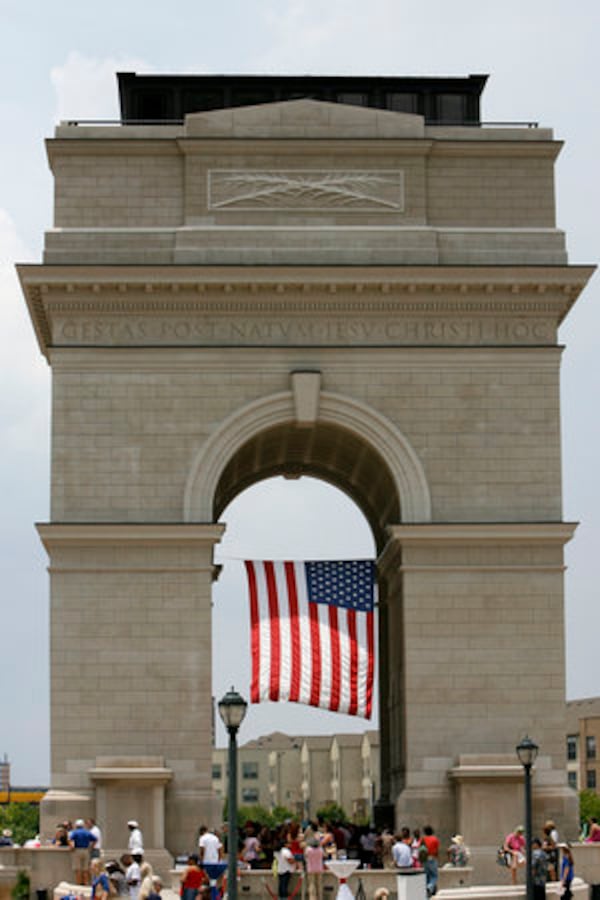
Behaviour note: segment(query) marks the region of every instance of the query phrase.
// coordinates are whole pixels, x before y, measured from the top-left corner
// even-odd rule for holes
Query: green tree
[[[582,826],[586,824],[591,817],[594,817],[600,821],[600,797],[594,790],[583,790],[579,793],[580,807],[580,819]]]
[[[333,802],[324,805],[316,810],[316,816],[330,822],[347,822],[348,820],[347,816],[343,808],[339,805]]]
[[[294,813],[288,808],[284,806],[278,805],[272,809],[271,815],[273,820],[273,826],[277,826],[282,824],[286,821],[294,819]]]
[[[29,875],[23,870],[18,870],[15,884],[11,891],[11,897],[15,900],[29,900],[30,892],[31,888]]]
[[[8,803],[0,806],[0,831],[6,829],[11,829],[13,836],[13,841],[21,845],[27,840],[35,837],[39,832],[39,808],[38,804],[21,803]]]
[[[251,804],[238,807],[238,823],[240,830],[247,821],[257,822],[259,825],[271,828],[276,827],[293,818],[294,814],[289,808],[282,806],[276,806],[270,811],[265,807],[259,804]],[[223,807],[223,822],[228,821],[228,802],[226,798]]]
[[[273,818],[269,811],[263,806],[259,804],[241,805],[238,810],[238,822],[241,828],[249,821],[257,823],[262,826],[272,827],[273,823]]]

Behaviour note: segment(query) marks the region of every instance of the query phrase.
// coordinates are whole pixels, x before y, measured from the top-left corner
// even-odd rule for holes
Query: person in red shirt
[[[440,842],[431,826],[428,825],[423,828],[423,836],[422,843],[427,847],[427,858],[424,862],[424,868],[426,880],[426,888],[428,897],[433,896],[437,892],[438,872],[438,859],[440,846]]]
[[[208,892],[209,880],[205,871],[200,868],[197,854],[189,854],[187,865],[181,876],[181,884],[180,895],[183,900],[196,900],[199,894],[203,897],[208,897]]]

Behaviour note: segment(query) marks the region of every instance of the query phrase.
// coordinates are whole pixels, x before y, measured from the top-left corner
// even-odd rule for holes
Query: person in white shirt
[[[84,821],[89,832],[95,836],[96,841],[91,851],[91,858],[101,858],[102,842],[102,834],[100,829],[93,818],[89,818]]]
[[[142,854],[136,852],[135,854],[131,854],[130,859],[131,860],[127,868],[125,875],[126,882],[128,887],[130,900],[138,900],[141,881],[141,868]]]
[[[392,848],[392,854],[396,868],[411,868],[413,864],[410,833],[409,829],[405,827],[398,836]]]
[[[201,825],[199,832],[199,840],[198,842],[200,863],[212,863],[217,862],[222,859],[223,851],[223,846],[216,834],[208,830],[207,826]]]
[[[127,824],[130,831],[130,834],[128,844],[128,851],[133,855],[136,851],[143,854],[143,838],[139,823],[135,820],[129,820]]]
[[[289,894],[289,884],[292,873],[296,871],[296,862],[293,854],[288,846],[282,841],[277,841],[274,848],[275,852],[274,854],[277,865],[278,887],[278,897],[282,900],[288,900]]]

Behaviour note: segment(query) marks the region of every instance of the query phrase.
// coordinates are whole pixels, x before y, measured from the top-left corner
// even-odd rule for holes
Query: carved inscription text
[[[209,317],[190,319],[181,317],[153,318],[90,318],[54,320],[53,341],[55,345],[119,346],[168,345],[234,346],[353,345],[373,346],[424,345],[521,345],[554,343],[555,337],[551,323],[543,320],[446,319],[395,319],[379,318],[368,321],[357,317],[339,317],[309,320],[298,317],[270,319],[266,317],[257,316],[244,319]]]

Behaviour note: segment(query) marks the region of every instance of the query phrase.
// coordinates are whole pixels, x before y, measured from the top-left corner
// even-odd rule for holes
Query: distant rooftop
[[[132,124],[142,122],[162,123],[181,121],[190,113],[305,98],[412,114],[423,116],[427,124],[477,125],[480,120],[480,98],[488,76],[479,74],[460,77],[316,76],[234,75],[150,75],[122,72],[117,74],[118,80],[122,121]]]

